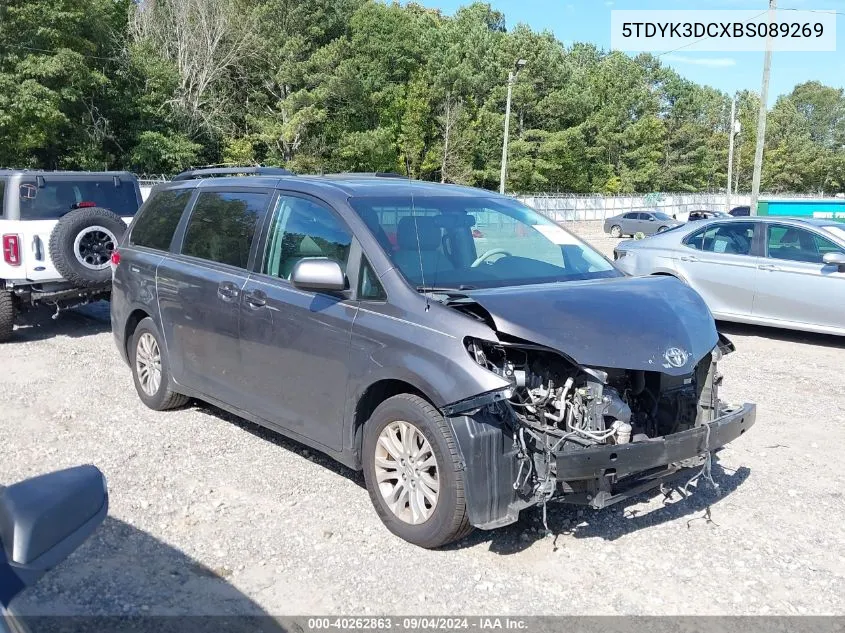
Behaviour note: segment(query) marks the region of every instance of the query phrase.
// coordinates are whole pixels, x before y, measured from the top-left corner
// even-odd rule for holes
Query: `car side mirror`
[[[302,259],[295,264],[290,277],[292,284],[299,289],[316,291],[331,292],[344,291],[347,285],[345,275],[337,261],[326,258],[315,257]]]
[[[832,265],[838,267],[839,272],[845,272],[845,253],[841,252],[832,252],[826,253],[823,257],[823,263],[826,265]]]
[[[655,221],[655,218],[653,217],[649,217],[649,221]]]
[[[83,543],[103,521],[108,511],[108,495],[105,479],[100,470],[94,466],[86,465],[59,471],[31,478],[0,490],[0,605],[7,607],[12,599],[24,589],[34,584],[48,571],[63,561]]]

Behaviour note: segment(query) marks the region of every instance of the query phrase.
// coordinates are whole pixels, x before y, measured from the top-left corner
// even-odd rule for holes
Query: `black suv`
[[[478,189],[409,181],[386,174],[303,177],[279,170],[237,168],[186,173],[152,191],[113,258],[112,328],[119,351],[131,367],[137,392],[147,406],[162,411],[196,397],[294,438],[362,471],[377,513],[392,532],[420,546],[435,547],[461,537],[474,526],[489,529],[515,522],[522,509],[556,499],[600,508],[655,487],[681,472],[708,472],[711,452],[745,432],[755,421],[755,405],[729,406],[719,401],[716,362],[733,347],[718,334],[708,308],[694,291],[672,277],[629,279],[587,244],[516,200]]]

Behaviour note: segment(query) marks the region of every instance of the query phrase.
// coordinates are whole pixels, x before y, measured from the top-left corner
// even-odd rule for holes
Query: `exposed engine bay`
[[[442,407],[462,450],[468,513],[472,524],[488,530],[517,521],[521,509],[542,504],[544,521],[547,502],[552,500],[603,508],[675,481],[687,493],[691,484],[704,480],[718,488],[711,470],[713,453],[742,435],[756,422],[755,404],[730,405],[720,402],[718,362],[735,348],[719,331],[699,296],[673,279],[625,279],[625,285],[612,281],[561,284],[554,288],[534,286],[512,290],[449,291],[441,293],[443,304],[488,326],[489,336],[468,336],[462,341],[470,362],[495,375],[500,386]],[[607,308],[634,299],[648,310],[630,316]]]
[[[672,434],[693,427],[702,415],[707,420],[716,406],[716,389],[709,390],[706,401],[700,401],[710,371],[716,372],[712,354],[701,360],[689,376],[675,377],[655,371],[599,369],[582,368],[567,362],[559,353],[536,346],[513,344],[492,344],[480,341],[469,341],[466,347],[478,364],[511,381],[514,391],[509,401],[521,424],[530,431],[554,438],[554,450],[564,450],[597,444],[624,444]]]
[[[554,350],[520,341],[493,342],[468,339],[465,346],[475,362],[511,382],[510,396],[487,407],[505,423],[511,425],[518,465],[512,487],[528,502],[544,502],[554,497],[577,503],[586,503],[599,507],[612,503],[611,488],[617,481],[613,468],[606,469],[604,477],[589,476],[579,480],[563,480],[557,474],[557,460],[592,447],[606,447],[652,442],[715,420],[721,410],[717,392],[721,377],[717,372],[716,361],[733,348],[726,338],[696,364],[689,375],[675,376],[657,371],[581,367]],[[709,453],[702,453],[668,468],[676,471],[684,467],[702,466],[709,458]],[[658,470],[664,475],[668,469],[664,467]]]

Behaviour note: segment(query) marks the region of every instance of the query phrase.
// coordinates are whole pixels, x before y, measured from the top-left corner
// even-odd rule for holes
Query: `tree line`
[[[714,191],[726,187],[730,95],[685,79],[650,53],[634,57],[581,43],[566,46],[550,34],[521,25],[508,29],[503,15],[482,2],[471,3],[449,16],[411,2],[403,5],[372,0],[5,0],[0,6],[0,166],[60,169],[128,169],[141,173],[175,173],[190,166],[225,163],[282,165],[302,174],[350,171],[397,171],[417,178],[494,188],[498,186],[508,73],[519,58],[527,61],[514,83],[507,189],[521,192],[589,192]],[[835,193],[845,190],[845,96],[843,90],[810,81],[779,97],[769,113],[762,187],[771,192]],[[759,97],[754,91],[737,94],[741,131],[734,151],[737,189],[750,189]]]

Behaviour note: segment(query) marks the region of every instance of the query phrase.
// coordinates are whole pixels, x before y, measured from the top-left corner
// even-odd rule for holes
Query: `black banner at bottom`
[[[681,617],[605,616],[410,616],[300,616],[286,617],[252,616],[115,616],[92,617],[84,616],[0,616],[0,632],[27,633],[178,633],[210,632],[219,633],[307,633],[339,631],[405,633],[444,631],[481,631],[486,632],[509,631],[529,633],[840,633],[845,633],[845,617],[789,616],[685,616]]]

